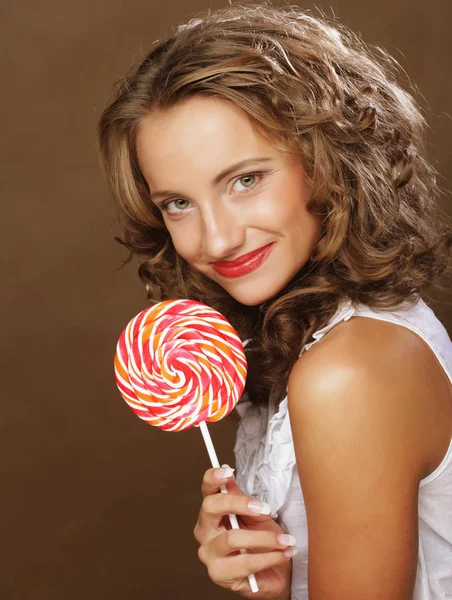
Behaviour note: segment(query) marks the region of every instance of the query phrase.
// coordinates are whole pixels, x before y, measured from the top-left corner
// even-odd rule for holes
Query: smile
[[[210,263],[216,272],[225,277],[234,278],[245,275],[257,269],[262,264],[272,251],[274,245],[274,241],[266,246],[262,247],[257,250],[244,255],[233,261],[218,261]]]

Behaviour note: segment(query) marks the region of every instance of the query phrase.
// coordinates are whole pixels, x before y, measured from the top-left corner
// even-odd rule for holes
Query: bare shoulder
[[[289,411],[293,414],[303,410],[306,419],[308,411],[324,410],[318,405],[320,401],[327,404],[330,411],[341,411],[342,417],[359,419],[363,410],[369,419],[369,425],[374,422],[373,431],[378,435],[377,423],[384,423],[386,437],[390,435],[394,446],[391,451],[405,452],[404,462],[406,468],[410,460],[419,480],[428,475],[439,463],[447,448],[452,432],[452,390],[446,375],[429,346],[415,333],[409,329],[386,321],[363,317],[354,317],[349,320],[338,324],[321,340],[304,353],[294,366],[289,379]]]
[[[343,370],[352,358],[355,368],[366,368],[376,371],[382,367],[393,366],[396,360],[399,367],[403,366],[407,371],[411,371],[414,376],[418,371],[418,367],[423,364],[427,358],[436,360],[427,345],[418,335],[408,328],[386,321],[365,317],[354,317],[338,324],[321,340],[305,353],[299,363],[308,363],[312,366],[316,363],[320,369],[324,360],[333,361]]]
[[[427,404],[412,398],[420,396],[419,387],[425,390],[422,341],[415,338],[410,331],[388,323],[357,317],[337,326],[299,359],[289,376],[288,404],[298,472],[305,502],[309,537],[309,598],[336,600],[343,598],[354,600],[360,598],[412,599],[417,562],[418,524],[417,510],[419,482],[424,475],[426,464],[425,450],[422,446],[425,420],[428,416]]]
[[[421,400],[420,388],[424,388],[425,370],[425,350],[423,342],[410,330],[384,321],[358,317],[338,324],[321,340],[304,353],[294,366],[290,375],[288,401],[290,414],[299,419],[333,418],[335,427],[340,427],[342,431],[352,430],[361,425],[370,428],[363,440],[373,436],[383,436],[393,447],[386,446],[388,452],[404,451],[406,455],[403,460],[405,469],[409,460],[412,464],[412,468],[418,470],[417,477],[421,479],[428,460],[419,443],[423,433],[427,407]],[[398,439],[401,445],[397,449]]]

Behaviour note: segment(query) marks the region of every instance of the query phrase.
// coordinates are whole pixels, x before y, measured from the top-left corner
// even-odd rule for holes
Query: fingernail
[[[227,468],[217,469],[214,474],[214,477],[218,479],[222,479],[229,478],[232,476],[235,469],[229,467]]]
[[[297,543],[295,537],[289,534],[278,534],[277,537],[278,542],[282,545],[293,546]]]
[[[288,548],[288,549],[284,551],[284,555],[288,558],[291,558],[297,554],[299,550],[295,545],[294,547]]]
[[[271,510],[269,505],[265,503],[261,502],[257,500],[252,500],[248,503],[248,507],[250,511],[260,514],[270,514]]]
[[[232,476],[232,474],[235,470],[236,469],[232,468],[227,464],[222,464],[221,467],[225,469],[231,469],[231,475],[229,476]]]

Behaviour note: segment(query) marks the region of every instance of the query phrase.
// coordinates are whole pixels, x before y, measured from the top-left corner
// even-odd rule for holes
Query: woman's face
[[[176,251],[192,266],[219,284],[233,297],[244,305],[257,305],[274,297],[295,275],[308,260],[320,237],[321,219],[306,210],[309,193],[300,159],[288,158],[253,129],[245,112],[226,100],[205,96],[193,96],[168,109],[153,111],[141,121],[137,134],[137,153],[142,172],[149,186],[152,200],[162,213]]]

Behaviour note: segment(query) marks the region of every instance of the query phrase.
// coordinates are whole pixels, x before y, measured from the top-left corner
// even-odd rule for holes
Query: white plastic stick
[[[207,426],[206,422],[202,421],[199,425],[201,430],[208,453],[213,467],[218,469],[220,466]],[[255,575],[251,573],[248,578],[252,592],[258,592],[259,590],[256,580]],[[232,528],[235,529],[239,528],[238,520],[235,514],[229,514],[229,520]],[[228,493],[227,490],[226,485],[221,485],[220,488],[222,493]],[[246,553],[246,549],[240,549],[240,553]]]

